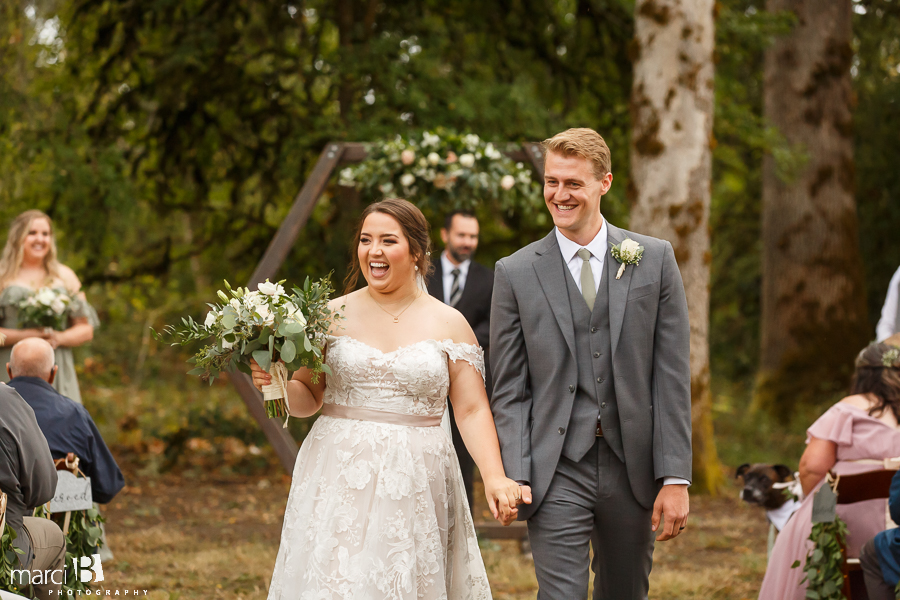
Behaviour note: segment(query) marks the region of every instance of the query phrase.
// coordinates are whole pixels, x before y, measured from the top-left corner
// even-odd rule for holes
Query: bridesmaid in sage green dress
[[[91,340],[99,322],[96,312],[86,299],[79,280],[70,268],[58,262],[56,245],[50,218],[40,210],[30,210],[21,214],[12,222],[0,260],[0,381],[8,381],[6,367],[12,346],[17,342],[28,337],[40,337],[48,340],[55,349],[56,362],[59,368],[53,385],[63,395],[77,402],[82,403],[72,352],[72,348]],[[44,286],[67,292],[70,297],[68,327],[61,331],[19,327],[17,306],[22,300]]]

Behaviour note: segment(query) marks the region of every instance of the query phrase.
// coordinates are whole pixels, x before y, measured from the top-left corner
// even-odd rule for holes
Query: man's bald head
[[[10,377],[36,377],[46,380],[51,380],[54,370],[55,359],[53,347],[45,339],[32,337],[22,340],[15,344],[12,349],[8,366]]]

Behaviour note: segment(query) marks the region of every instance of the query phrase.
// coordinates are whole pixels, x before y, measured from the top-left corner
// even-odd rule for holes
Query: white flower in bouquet
[[[410,173],[404,173],[400,178],[400,182],[404,187],[408,187],[412,185],[415,181],[415,176]]]
[[[459,161],[460,165],[466,168],[470,168],[474,166],[475,162],[475,156],[470,153],[465,153],[459,157]]]
[[[403,165],[407,166],[412,165],[415,160],[415,152],[408,149],[403,151],[400,155],[400,159]]]
[[[286,293],[281,283],[261,282],[255,292],[245,288],[233,289],[225,282],[228,293],[216,292],[221,303],[212,305],[202,325],[189,318],[182,318],[180,326],[166,326],[164,332],[172,336],[174,345],[183,345],[205,340],[209,343],[190,360],[196,367],[188,372],[212,383],[220,373],[237,370],[249,374],[252,360],[272,375],[272,383],[263,387],[267,416],[287,418],[286,387],[290,372],[306,366],[317,378],[320,373],[331,373],[324,361],[325,335],[340,316],[327,306],[333,289],[327,278],[313,284],[307,279],[302,288],[293,288],[292,293]],[[159,340],[161,336],[153,331],[154,338]]]
[[[284,295],[284,288],[280,285],[276,283],[271,283],[267,280],[266,282],[258,284],[258,291],[263,294],[270,296],[280,295]]]
[[[428,162],[432,165],[437,165],[439,164],[441,159],[439,155],[435,152],[432,152],[428,154],[427,158]]]
[[[506,175],[501,178],[500,185],[505,190],[509,190],[514,187],[516,182],[514,177],[511,175]]]
[[[57,297],[50,303],[50,307],[56,315],[61,315],[65,312],[67,304],[61,298]]]
[[[46,306],[50,306],[57,296],[57,294],[53,289],[49,288],[42,288],[38,290],[34,296],[35,302]]]

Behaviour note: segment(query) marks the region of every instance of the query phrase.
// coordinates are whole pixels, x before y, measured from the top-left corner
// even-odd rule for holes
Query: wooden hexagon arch
[[[367,156],[365,145],[357,142],[333,142],[326,145],[309,177],[296,197],[290,210],[247,283],[247,287],[255,290],[259,282],[274,278],[308,219],[335,169],[341,164],[362,162]],[[288,474],[292,474],[299,445],[278,419],[267,419],[262,401],[262,395],[253,385],[250,377],[240,372],[230,373],[230,379],[277,454],[282,466]],[[507,152],[508,156],[515,161],[532,163],[541,181],[543,177],[543,156],[540,144],[527,143],[517,150]]]

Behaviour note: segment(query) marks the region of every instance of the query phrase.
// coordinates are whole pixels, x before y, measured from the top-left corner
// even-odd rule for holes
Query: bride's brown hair
[[[349,272],[344,281],[344,291],[345,295],[355,290],[361,270],[357,252],[360,240],[362,227],[367,217],[375,212],[389,215],[398,222],[410,248],[410,254],[415,260],[419,275],[426,278],[432,269],[430,256],[431,248],[430,227],[422,212],[414,205],[406,200],[390,198],[369,205],[363,210],[358,223],[351,248],[351,263]]]

